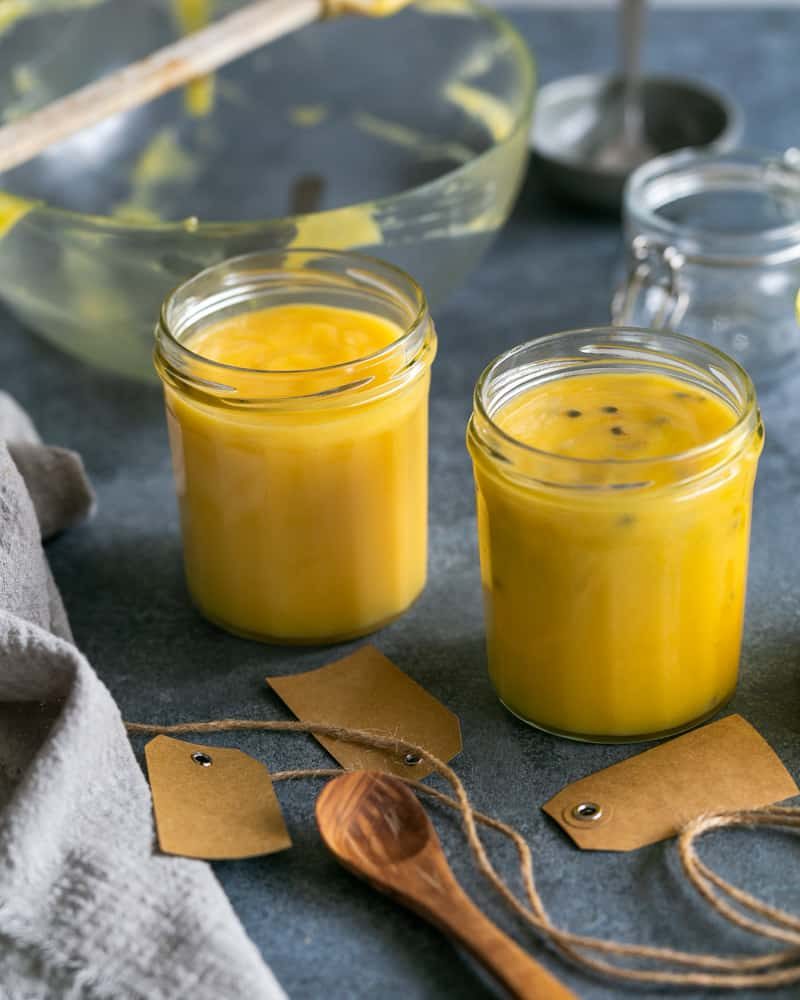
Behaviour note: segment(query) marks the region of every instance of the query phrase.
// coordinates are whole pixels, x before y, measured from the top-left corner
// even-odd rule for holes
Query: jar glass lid
[[[791,149],[785,153],[738,151],[725,154],[705,154],[687,150],[650,161],[633,173],[626,187],[625,210],[629,225],[656,234],[688,255],[733,257],[744,263],[771,263],[800,257],[800,150]]]

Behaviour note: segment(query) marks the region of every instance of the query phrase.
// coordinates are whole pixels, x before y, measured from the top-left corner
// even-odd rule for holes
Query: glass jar
[[[425,587],[427,555],[428,391],[437,340],[422,289],[405,273],[377,260],[357,254],[316,250],[260,252],[229,260],[202,272],[179,287],[165,301],[156,333],[155,363],[165,389],[167,419],[181,519],[186,577],[192,598],[205,617],[231,631],[254,639],[287,643],[337,642],[373,631],[404,612]],[[192,351],[192,337],[221,321],[284,304],[311,304],[358,310],[394,323],[402,334],[388,346],[354,361],[298,371],[255,370],[209,360]]]
[[[711,343],[736,358],[760,379],[781,371],[797,355],[800,337],[794,314],[794,299],[800,284],[800,153],[792,149],[783,155],[754,152],[706,153],[684,151],[655,159],[638,168],[631,176],[624,191],[624,230],[628,250],[627,275],[612,302],[613,322],[659,329],[669,328]]]
[[[477,384],[466,440],[474,463],[478,530],[490,677],[503,704],[524,721],[554,734],[588,741],[625,742],[656,738],[694,726],[712,716],[733,694],[737,681],[745,598],[752,492],[764,432],[751,380],[737,363],[711,347],[679,335],[626,328],[602,328],[556,334],[509,350],[486,367]],[[679,383],[678,397],[710,393],[732,410],[733,427],[706,444],[659,458],[599,460],[570,458],[529,447],[502,430],[497,421],[499,412],[527,390],[563,379],[593,377],[611,372],[664,376]]]

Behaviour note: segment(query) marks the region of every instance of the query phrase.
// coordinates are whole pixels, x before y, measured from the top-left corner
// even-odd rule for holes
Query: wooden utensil
[[[63,139],[110,116],[139,106],[202,75],[207,74],[273,40],[321,18],[346,14],[386,16],[394,13],[411,0],[258,0],[138,61],[99,79],[11,124],[0,129],[0,173],[22,164]]]
[[[577,1000],[574,994],[500,930],[467,897],[451,871],[434,828],[415,794],[400,779],[379,772],[351,771],[327,783],[316,803],[316,818],[324,842],[343,866],[456,939],[498,979],[513,997],[523,1000]]]

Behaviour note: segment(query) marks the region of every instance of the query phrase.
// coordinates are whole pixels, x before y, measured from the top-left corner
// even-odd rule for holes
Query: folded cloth
[[[110,694],[73,643],[67,619],[40,542],[90,512],[94,499],[77,455],[42,445],[29,419],[10,398],[0,392],[0,996],[1,1000],[163,998],[202,1000],[286,998],[245,933],[207,864],[161,855],[156,848],[149,790],[131,749],[118,710]]]

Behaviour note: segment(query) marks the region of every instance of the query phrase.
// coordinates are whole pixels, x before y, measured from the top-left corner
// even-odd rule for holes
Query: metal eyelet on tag
[[[591,802],[583,802],[573,807],[571,814],[574,819],[585,822],[594,822],[600,819],[603,814],[603,810],[598,804]]]
[[[213,763],[211,756],[203,752],[198,751],[192,753],[191,756],[192,760],[197,764],[203,767],[210,767]]]
[[[611,822],[613,810],[607,802],[588,797],[583,799],[572,799],[572,803],[567,804],[561,809],[558,821],[572,829],[584,831],[588,835],[590,830],[594,830]]]
[[[422,758],[418,755],[412,752],[404,754],[403,761],[407,766],[416,766],[422,762]]]

